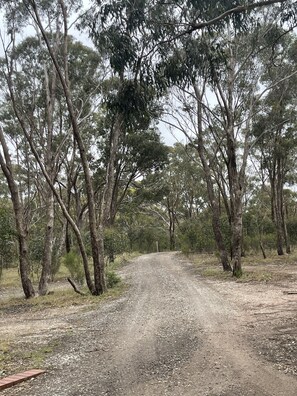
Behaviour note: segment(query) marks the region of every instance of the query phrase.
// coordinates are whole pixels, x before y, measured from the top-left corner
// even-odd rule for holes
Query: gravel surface
[[[47,361],[47,374],[2,392],[0,396],[97,396],[102,395],[137,396],[197,396],[297,396],[297,377],[281,370],[257,353],[255,331],[256,321],[251,321],[252,314],[245,305],[249,302],[248,288],[242,285],[208,281],[195,275],[192,264],[181,260],[175,253],[160,253],[142,256],[124,267],[122,274],[130,288],[120,299],[108,302],[97,309],[87,312],[69,312],[59,319],[59,329],[64,328],[64,332],[60,332],[61,345]]]

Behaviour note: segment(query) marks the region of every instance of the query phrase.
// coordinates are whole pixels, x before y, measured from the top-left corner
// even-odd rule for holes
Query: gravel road
[[[2,395],[53,396],[90,396],[109,395],[128,396],[132,395],[143,396],[197,396],[297,396],[297,382],[296,377],[277,371],[273,366],[261,359],[249,344],[249,336],[245,320],[245,312],[218,287],[194,274],[192,265],[180,259],[178,255],[171,253],[143,255],[124,267],[121,273],[131,288],[119,299],[105,303],[96,310],[66,315],[64,321],[71,330],[64,334],[61,346],[47,361],[47,374],[3,392]]]

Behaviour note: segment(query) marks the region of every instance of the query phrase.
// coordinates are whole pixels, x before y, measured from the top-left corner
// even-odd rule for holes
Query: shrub
[[[112,288],[116,285],[121,282],[121,279],[119,275],[118,275],[113,271],[107,271],[106,274],[106,283],[108,288]]]
[[[64,255],[61,259],[61,264],[65,265],[69,272],[71,277],[77,282],[81,285],[84,283],[84,279],[85,279],[83,267],[82,262],[80,257],[76,252],[72,251],[70,251],[70,252]]]
[[[212,252],[215,250],[215,246],[212,228],[210,222],[203,222],[200,220],[196,219],[194,220],[189,220],[183,223],[181,227],[181,232],[179,236],[181,243],[181,248],[184,253],[205,252]]]
[[[1,268],[6,268],[11,267],[16,257],[16,236],[14,226],[14,216],[11,207],[6,203],[0,200],[0,264]]]
[[[111,262],[113,262],[115,258],[115,256],[127,250],[128,250],[129,241],[126,235],[118,230],[118,229],[110,227],[105,230],[104,235],[104,247],[105,253],[108,257]]]

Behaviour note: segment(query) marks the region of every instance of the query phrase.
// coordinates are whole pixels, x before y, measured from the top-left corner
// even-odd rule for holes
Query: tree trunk
[[[279,188],[276,173],[278,172],[274,172],[270,179],[271,189],[271,198],[273,222],[274,222],[276,230],[276,236],[277,252],[279,256],[284,255],[283,242],[284,242],[283,237],[282,221],[281,214],[279,198]]]
[[[283,237],[283,239],[286,249],[286,253],[290,255],[291,251],[287,229],[285,216],[284,199],[284,165],[283,160],[279,160],[279,172],[278,176],[279,180],[278,185],[278,196],[279,204],[280,218]]]
[[[205,179],[207,187],[207,192],[210,204],[212,215],[212,223],[213,231],[216,243],[220,256],[221,263],[224,271],[232,271],[232,268],[229,262],[228,254],[225,245],[221,228],[220,212],[219,205],[219,201],[216,199],[214,189],[214,184],[212,179],[211,170],[207,160],[204,138],[203,137],[202,114],[202,97],[197,86],[194,83],[194,88],[197,99],[197,113],[198,135],[198,143],[196,147],[199,156],[202,164]]]
[[[176,244],[175,239],[175,222],[174,218],[171,217],[170,220],[169,230],[170,242],[170,250],[173,251],[174,251],[176,246],[174,245]]]
[[[117,114],[115,120],[111,133],[109,151],[109,157],[107,167],[105,185],[102,198],[101,204],[101,208],[100,221],[103,226],[111,224],[113,203],[113,199],[116,199],[116,194],[113,194],[115,186],[115,166],[119,144],[119,139],[122,133],[122,118],[120,114]]]
[[[265,259],[267,258],[263,244],[261,240],[260,241],[260,246],[264,260]]]
[[[217,207],[216,202],[212,201],[212,225],[213,231],[215,238],[216,243],[219,253],[222,266],[224,271],[232,271],[232,268],[229,262],[229,260],[223,237],[221,230],[221,225],[219,208]]]
[[[53,234],[54,226],[54,197],[51,189],[47,186],[46,190],[48,195],[46,198],[47,222],[45,229],[44,245],[42,263],[42,270],[39,282],[39,295],[46,295],[48,292],[48,282],[50,281],[52,262],[53,241],[54,233]]]
[[[56,96],[56,84],[57,80],[55,67],[49,74],[46,63],[44,66],[44,81],[46,96],[46,121],[47,125],[46,146],[44,149],[44,158],[45,166],[53,184],[56,176],[56,165],[54,160],[53,145],[54,115]],[[46,295],[48,292],[48,283],[50,280],[51,273],[54,232],[54,194],[45,180],[44,192],[43,192],[46,214],[46,221],[43,251],[42,266],[42,270],[39,282],[39,295]],[[57,54],[58,39],[57,41],[55,51]],[[41,38],[40,38],[40,44],[42,47]]]
[[[232,244],[233,250],[232,248],[233,256],[232,261],[233,271],[233,275],[237,277],[242,277],[242,263],[241,265],[242,254],[242,209],[241,194],[239,193],[235,203],[235,208],[234,219],[232,225]]]
[[[62,71],[55,54],[51,46],[47,35],[41,22],[37,8],[36,1],[32,0],[31,3],[36,18],[36,22],[39,28],[49,53],[55,67],[62,86],[72,127],[73,135],[78,147],[79,152],[84,175],[86,192],[88,203],[89,227],[91,244],[94,273],[94,294],[99,295],[106,291],[106,285],[104,273],[104,237],[103,226],[99,225],[97,232],[97,227],[95,203],[91,174],[88,162],[86,148],[80,133],[76,115],[71,98],[71,92],[68,77],[68,56],[67,45],[68,37],[67,12],[63,1],[60,0],[61,9],[63,14],[64,32],[64,49],[63,53],[64,59],[64,74]]]
[[[29,273],[30,265],[29,267],[28,248],[28,234],[25,228],[24,223],[24,213],[20,197],[19,192],[18,186],[14,178],[10,156],[3,132],[0,126],[0,143],[2,147],[4,156],[4,158],[0,151],[0,165],[3,172],[7,180],[11,196],[15,218],[17,237],[18,237],[19,259],[19,267],[21,278],[22,287],[26,298],[30,298],[35,296],[35,292],[31,281],[29,277]]]

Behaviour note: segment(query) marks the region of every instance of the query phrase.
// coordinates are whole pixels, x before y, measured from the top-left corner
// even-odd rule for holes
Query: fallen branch
[[[293,295],[297,295],[297,291],[283,291],[283,294]]]
[[[76,293],[77,293],[84,296],[85,294],[86,296],[86,294],[80,291],[77,287],[75,283],[72,279],[68,277],[67,279],[68,281],[71,285]]]

